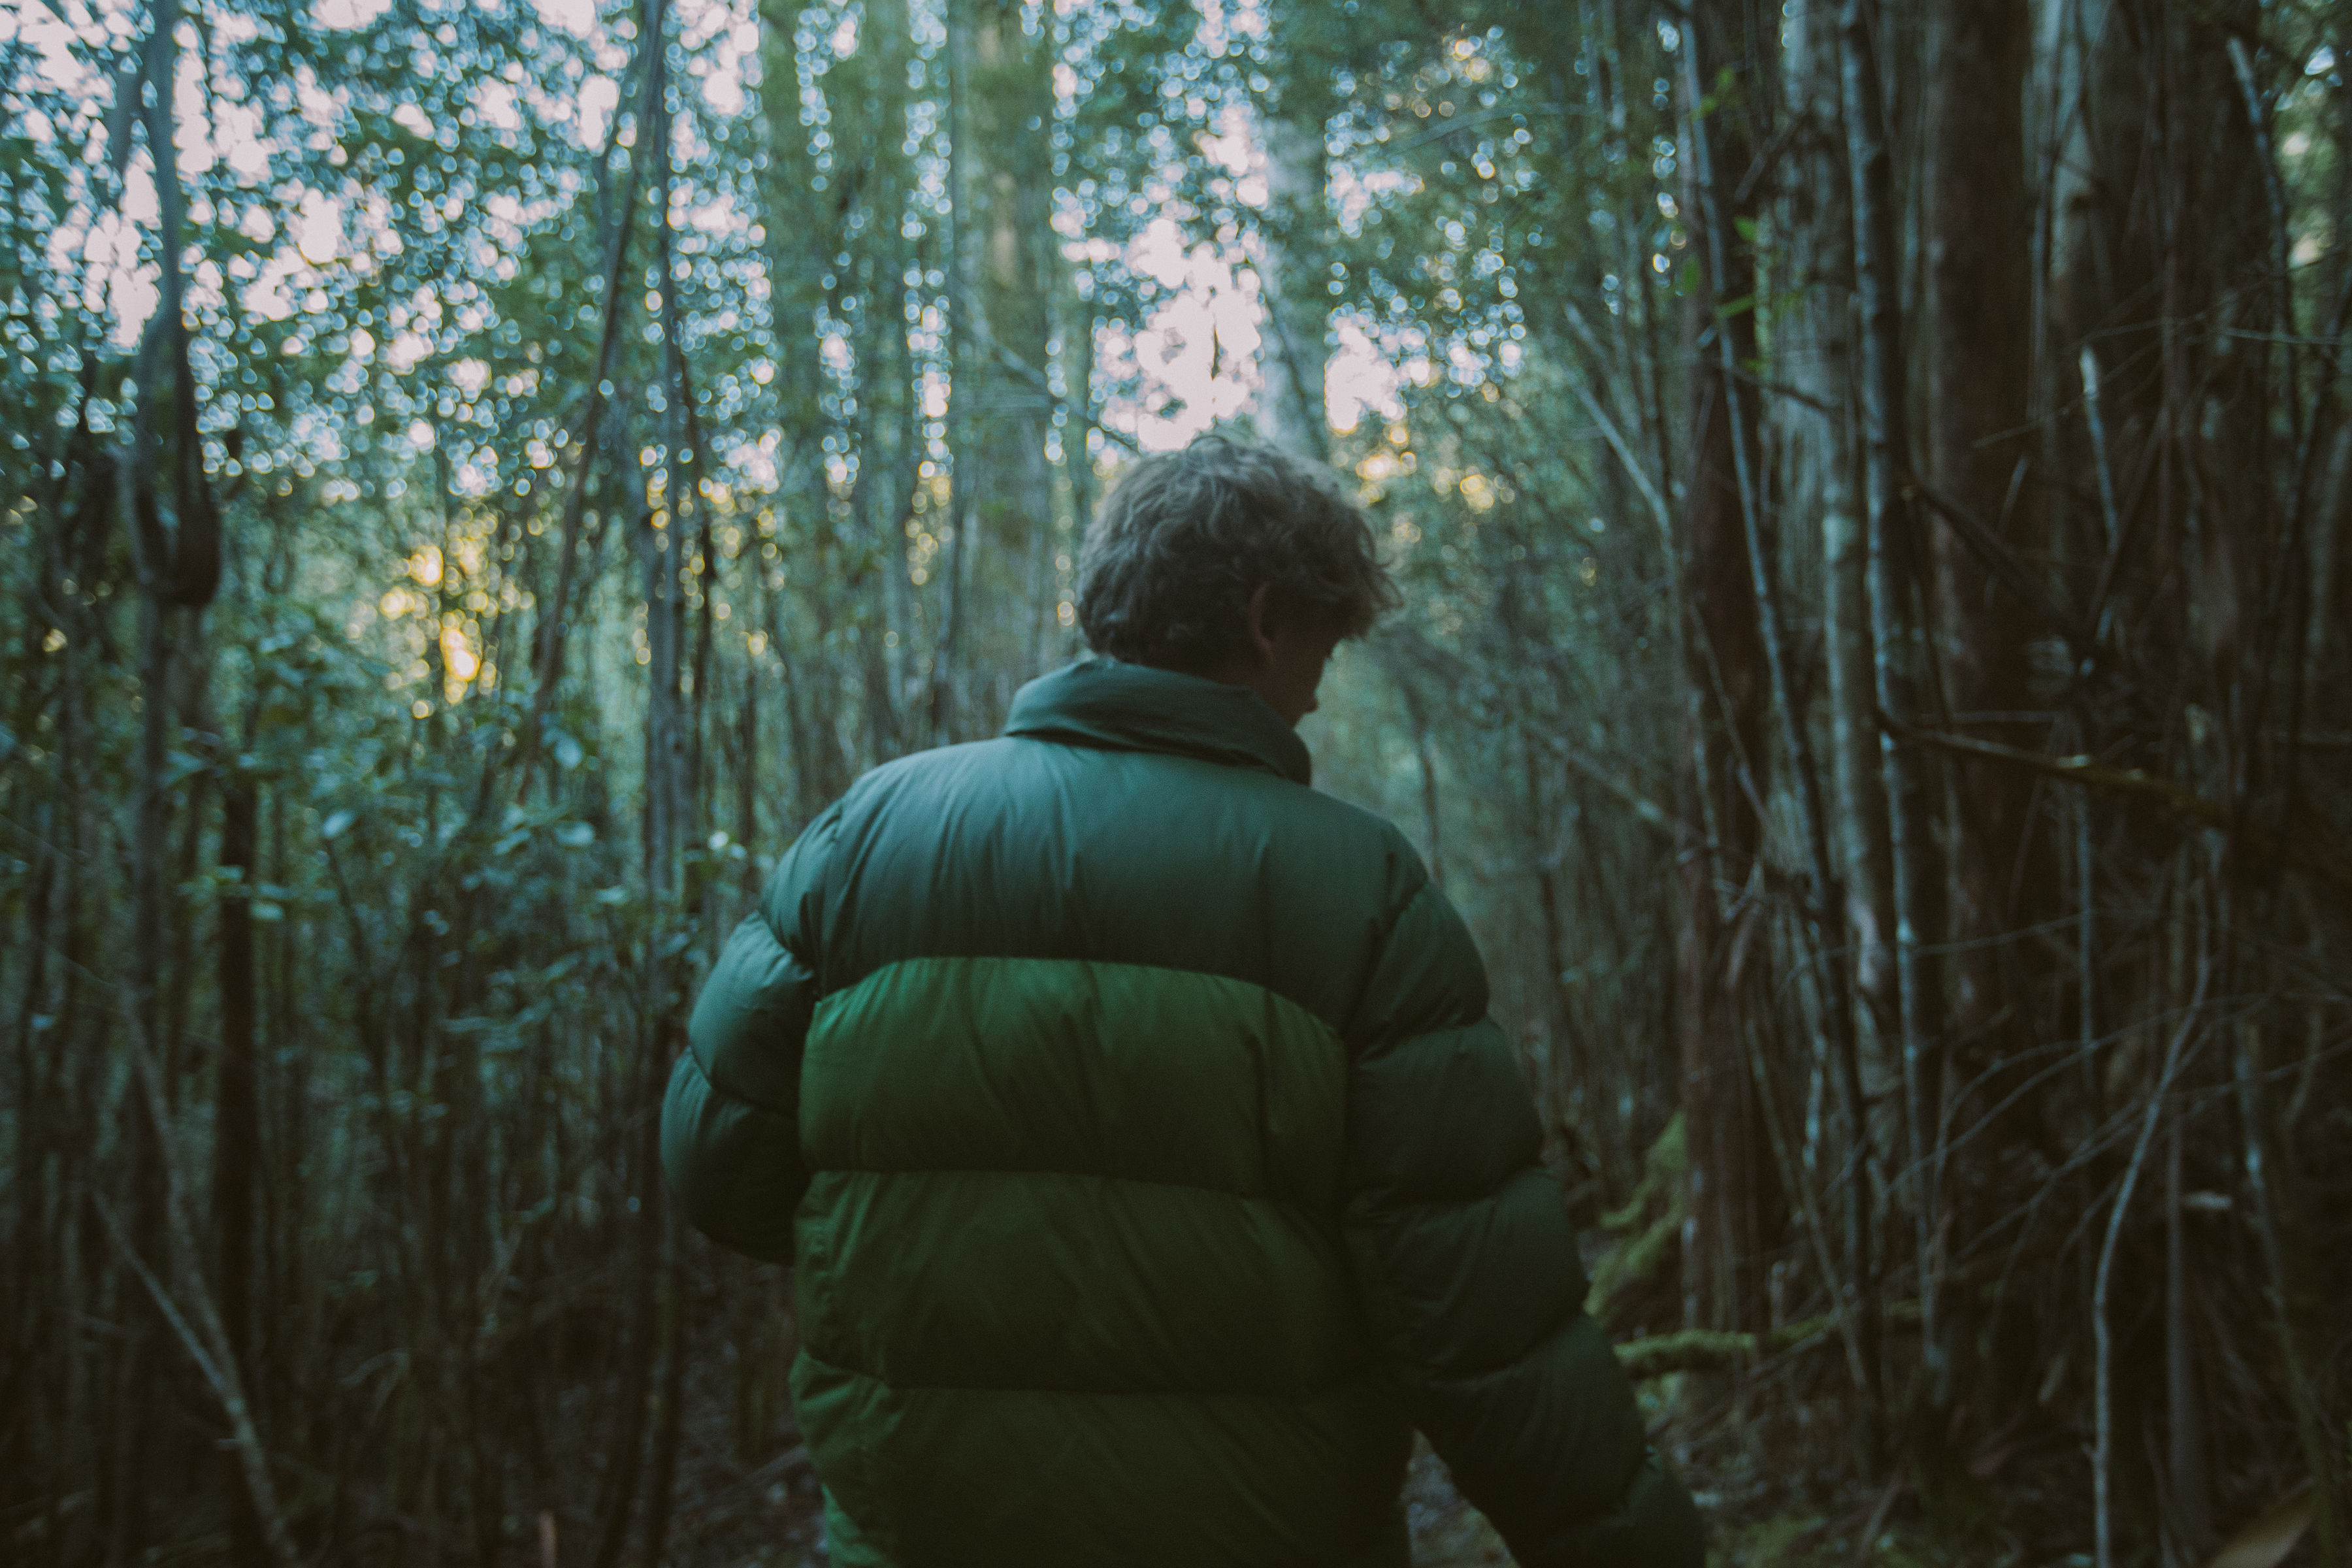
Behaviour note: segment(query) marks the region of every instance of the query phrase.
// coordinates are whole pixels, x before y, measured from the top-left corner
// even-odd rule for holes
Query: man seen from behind
[[[688,1216],[722,1246],[794,1267],[800,1343],[792,1380],[839,1568],[1404,1568],[1410,1557],[1398,1490],[1417,1427],[1527,1568],[1696,1568],[1704,1557],[1696,1510],[1646,1441],[1630,1387],[1584,1301],[1577,1241],[1468,931],[1395,827],[1309,788],[1309,755],[1297,733],[1333,649],[1396,601],[1365,521],[1328,473],[1272,449],[1213,436],[1131,467],[1085,540],[1077,609],[1093,656],[1023,688],[1000,739],[914,754],[869,773],[799,838],[727,947],[701,995],[664,1109],[663,1159]]]

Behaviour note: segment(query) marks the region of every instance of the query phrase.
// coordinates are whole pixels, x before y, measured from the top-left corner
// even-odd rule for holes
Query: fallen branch
[[[1665,1271],[1667,1264],[1678,1260],[1677,1248],[1685,1220],[1679,1205],[1659,1216],[1639,1235],[1609,1254],[1594,1270],[1591,1287],[1593,1315],[1606,1325],[1622,1303],[1640,1293],[1643,1287]]]
[[[292,1568],[300,1559],[277,1499],[265,1449],[250,1411],[232,1353],[209,1299],[198,1293],[198,1309],[208,1334],[202,1336],[124,1236],[120,1224],[105,1201],[92,1193],[92,1201],[110,1242],[138,1279],[216,1397],[232,1427],[231,1444],[237,1455],[262,1535],[273,1559],[283,1568]],[[213,1339],[210,1354],[203,1340]]]
[[[1692,1330],[1626,1342],[1616,1346],[1617,1357],[1631,1380],[1644,1381],[1688,1371],[1729,1371],[1767,1358],[1827,1343],[1838,1326],[1835,1314],[1825,1314],[1796,1321],[1763,1333]],[[1887,1323],[1916,1323],[1921,1316],[1918,1301],[1891,1303],[1885,1315]]]

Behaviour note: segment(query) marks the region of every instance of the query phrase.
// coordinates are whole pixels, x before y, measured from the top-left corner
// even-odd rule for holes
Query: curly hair
[[[1128,469],[1105,500],[1086,536],[1080,553],[1076,609],[1087,643],[1096,652],[1129,662],[1194,672],[1213,668],[1243,646],[1249,599],[1259,586],[1270,586],[1279,602],[1319,615],[1345,638],[1360,636],[1399,602],[1399,593],[1376,553],[1371,528],[1329,469],[1267,446],[1212,434],[1180,450],[1145,458]]]

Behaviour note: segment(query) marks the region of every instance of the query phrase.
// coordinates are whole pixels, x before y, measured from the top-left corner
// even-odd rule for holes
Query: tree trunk
[[[2024,179],[2024,78],[2031,23],[2026,0],[1939,0],[1932,16],[1937,63],[1928,75],[1929,178],[1926,205],[1928,462],[1937,489],[1991,530],[2001,548],[2037,557],[2030,526],[2040,511],[2019,481],[2031,421],[2031,221]],[[2034,1008],[2048,965],[2040,943],[2012,934],[2049,918],[2056,879],[2050,837],[2029,831],[2036,780],[2021,768],[1948,758],[1945,821],[1951,1079],[1972,1090],[1943,1110],[1947,1125],[1996,1116],[1978,1153],[1953,1172],[1954,1235],[1968,1239],[2023,1198],[1994,1185],[2028,1102],[2015,1093],[2028,1047],[2041,1036]],[[2028,647],[2037,630],[2024,605],[1940,518],[1930,530],[1943,705],[1952,726],[2031,746],[2048,743],[2048,728],[2032,726]],[[2012,1380],[2000,1407],[2031,1395],[2016,1384],[2036,1358],[2031,1343],[2007,1345],[1974,1371]],[[1949,1343],[1972,1344],[1976,1336],[1956,1324]],[[1948,1384],[1930,1390],[1939,1404],[1953,1391]]]
[[[1733,919],[1759,868],[1769,761],[1767,659],[1748,540],[1748,502],[1760,507],[1755,404],[1725,367],[1752,363],[1757,354],[1754,257],[1729,234],[1708,235],[1695,156],[1684,214],[1704,255],[1721,253],[1721,268],[1705,268],[1688,315],[1693,350],[1691,467],[1680,537],[1687,695],[1681,933],[1679,942],[1681,1058],[1691,1193],[1685,1259],[1685,1327],[1739,1331],[1763,1321],[1760,1261],[1767,1249],[1769,1183],[1738,1005],[1744,969],[1761,956],[1751,911]],[[1702,136],[1717,167],[1747,169],[1752,144],[1744,115],[1701,104],[1727,71],[1736,82],[1759,81],[1743,0],[1708,0],[1696,20],[1685,95],[1694,143]],[[1715,204],[1727,231],[1753,216],[1752,195],[1745,205],[1727,197]]]
[[[1054,12],[1041,10],[1034,34],[1024,26],[1024,7],[1016,0],[966,0],[971,25],[969,106],[965,115],[976,166],[969,181],[977,289],[973,332],[979,360],[972,381],[954,393],[976,399],[972,441],[974,494],[963,515],[976,526],[971,546],[986,545],[1013,573],[990,591],[1010,600],[1002,620],[982,620],[968,604],[967,636],[992,624],[1001,629],[989,661],[993,668],[1021,670],[1037,657],[1041,623],[1052,614],[1053,485],[1045,451],[1055,403],[1049,378],[1052,302],[1061,266],[1051,226]],[[992,705],[971,717],[990,729],[1000,716]]]
[[[685,576],[690,542],[686,520],[690,513],[691,465],[677,459],[676,445],[660,500],[648,495],[635,529],[644,588],[648,687],[645,742],[646,795],[643,859],[648,896],[656,908],[666,910],[676,890],[676,868],[687,826],[688,736],[681,677],[685,637]],[[673,442],[683,437],[675,420],[670,433]]]
[[[1277,447],[1318,462],[1328,458],[1328,418],[1325,403],[1327,297],[1314,266],[1328,219],[1325,122],[1318,102],[1286,102],[1281,112],[1260,121],[1267,155],[1268,215],[1260,235],[1260,301],[1263,310],[1257,418],[1261,433]],[[1286,91],[1300,100],[1312,98],[1303,74],[1287,84]]]
[[[1409,676],[1398,668],[1391,673],[1405,714],[1418,769],[1424,845],[1431,881],[1443,892],[1445,886],[1445,865],[1443,846],[1440,783],[1427,709]]]
[[[948,176],[950,207],[947,278],[950,395],[947,423],[950,483],[945,509],[949,536],[942,626],[929,677],[927,706],[932,745],[960,739],[964,668],[970,660],[971,582],[981,484],[975,406],[987,360],[980,281],[982,228],[977,217],[982,158],[974,99],[974,9],[981,0],[943,0],[949,89],[950,163]]]
[[[151,1270],[163,1266],[159,1130],[153,1125],[142,1087],[142,1068],[152,1072],[163,1053],[160,973],[163,959],[165,858],[170,837],[170,811],[164,779],[168,722],[171,710],[172,620],[177,617],[149,595],[141,605],[141,724],[132,878],[131,1006],[135,1047],[145,1062],[134,1062],[121,1101],[130,1157],[131,1247]],[[143,1559],[151,1373],[157,1355],[158,1326],[132,1284],[123,1286],[131,1322],[118,1363],[109,1560],[111,1568],[125,1568]]]
[[[1864,533],[1857,515],[1852,434],[1854,372],[1853,206],[1843,143],[1842,79],[1836,0],[1803,0],[1789,21],[1793,97],[1808,125],[1797,141],[1800,163],[1792,177],[1792,234],[1801,302],[1796,309],[1787,374],[1808,401],[1789,403],[1794,517],[1818,517],[1828,710],[1830,828],[1853,994],[1830,1001],[1846,1010],[1845,1055],[1831,1064],[1832,1096],[1857,1176],[1843,1184],[1839,1215],[1841,1261],[1847,1277],[1867,1403],[1873,1403],[1881,1367],[1874,1178],[1884,1149],[1900,1142],[1882,1137],[1869,1109],[1888,1088],[1886,1049],[1896,1011],[1885,803],[1877,766],[1873,646],[1868,615]],[[1878,1434],[1859,1433],[1866,1466]]]
[[[577,571],[595,453],[604,436],[609,386],[628,296],[635,291],[623,284],[638,201],[637,163],[632,154],[627,174],[616,191],[612,183],[610,156],[598,160],[605,228],[601,273],[601,325],[592,374],[588,379],[573,471],[564,492],[555,576],[548,604],[542,608],[533,644],[534,688],[530,714],[522,740],[523,789],[529,785],[528,771],[540,745],[562,679],[573,584]],[[636,109],[641,128],[652,111],[651,86],[660,76],[640,34],[634,68],[644,71],[646,89]],[[610,133],[618,133],[617,110]]]
[[[1094,307],[1078,294],[1074,279],[1066,275],[1058,298],[1059,319],[1057,326],[1066,400],[1063,434],[1064,468],[1069,491],[1073,529],[1080,541],[1092,521],[1095,507],[1095,448],[1097,411],[1094,387],[1096,345]],[[1064,571],[1060,581],[1065,587],[1074,582],[1074,571]],[[1075,613],[1068,626],[1075,626]]]
[[[1937,0],[1937,54],[1928,100],[1933,163],[1927,208],[1929,462],[1933,479],[1943,494],[1991,527],[2003,544],[2016,549],[2028,531],[2015,472],[2028,420],[2031,312],[2029,214],[2023,174],[2023,76],[2030,22],[2025,0]],[[2037,892],[2048,879],[2020,864],[2032,779],[2018,771],[1969,763],[1956,769],[1949,868],[1951,939],[1971,947],[1951,965],[1952,1032],[1960,1069],[2004,1053],[1991,1035],[2005,1000],[2023,988],[2002,984],[2003,949],[1995,939],[2032,915],[2013,906],[2012,887]],[[1944,698],[1958,724],[2000,725],[1996,716],[2030,709],[2026,649],[2034,629],[2013,595],[2002,589],[1948,523],[1932,527]]]
[[[698,454],[691,452],[690,396],[674,300],[670,116],[666,93],[667,34],[664,0],[643,0],[639,22],[648,61],[647,115],[638,134],[651,145],[666,406],[661,495],[647,493],[635,531],[644,584],[646,675],[643,866],[647,910],[641,963],[646,975],[642,1042],[633,1071],[635,1104],[656,1105],[676,1048],[682,979],[678,959],[686,944],[668,940],[688,915],[679,900],[679,858],[690,814],[688,718],[681,686],[688,528],[697,506]],[[632,1293],[615,1429],[599,1512],[593,1568],[614,1568],[625,1546],[637,1498],[658,1333],[656,1294],[665,1204],[658,1186],[658,1116],[646,1115],[634,1143],[634,1158],[624,1164],[634,1187],[635,1246]],[[664,1523],[649,1520],[648,1539]]]
[[[913,382],[906,319],[907,275],[913,247],[904,237],[909,172],[902,149],[908,132],[908,63],[912,39],[905,0],[867,0],[860,48],[872,61],[859,137],[865,145],[856,187],[871,247],[859,306],[865,329],[858,361],[857,514],[861,536],[856,577],[864,590],[859,628],[866,761],[886,762],[905,749],[899,711],[901,645],[909,629],[903,602],[906,575],[905,513],[919,458],[919,390]]]
[[[1907,723],[1917,714],[1921,636],[1916,603],[1918,551],[1904,487],[1910,468],[1892,167],[1875,47],[1880,11],[1874,0],[1846,0],[1841,22],[1841,53],[1862,341],[1861,412],[1865,447],[1868,584],[1874,652],[1874,690],[1880,714]],[[1943,1373],[1936,1299],[1938,1192],[1937,1116],[1931,1095],[1937,1078],[1940,984],[1927,942],[1938,926],[1932,902],[1927,802],[1921,768],[1912,752],[1884,729],[1879,738],[1881,776],[1888,805],[1888,838],[1906,1151],[1923,1314],[1923,1351],[1932,1380]]]
[[[257,810],[253,784],[230,763],[223,784],[219,865],[237,888],[218,908],[218,985],[220,1050],[216,1081],[213,1211],[218,1232],[219,1306],[227,1344],[258,1405],[263,1385],[256,1376],[254,1292],[257,1173],[260,1163],[260,1118],[256,1046],[256,994],[252,902],[256,882]],[[231,1500],[232,1550],[240,1561],[258,1561],[265,1550],[261,1526],[245,1492],[242,1466],[230,1455],[223,1489]]]
[[[185,205],[176,162],[177,0],[155,0],[142,63],[145,89],[141,115],[153,167],[160,296],[134,363],[135,406],[128,448],[118,460],[120,496],[140,589],[140,730],[132,875],[131,1011],[135,1047],[121,1100],[130,1154],[130,1249],[136,1266],[159,1275],[164,1266],[164,1130],[153,1119],[162,1100],[157,1076],[172,1054],[163,1009],[172,814],[166,777],[167,755],[176,721],[174,639],[180,610],[208,604],[217,584],[220,557],[217,515],[205,482],[184,307],[182,224]],[[117,1568],[128,1568],[145,1550],[148,1433],[153,1428],[150,1379],[161,1342],[160,1324],[133,1285],[124,1282],[132,1322],[118,1366],[109,1560]],[[170,521],[165,521],[155,477],[167,460],[173,483]],[[170,439],[158,429],[163,378],[170,376]]]

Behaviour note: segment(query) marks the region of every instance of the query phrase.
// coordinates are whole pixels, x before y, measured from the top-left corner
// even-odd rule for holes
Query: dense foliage
[[[653,1110],[703,965],[796,829],[875,762],[993,731],[1015,687],[1076,651],[1071,564],[1083,520],[1127,458],[1233,419],[1352,475],[1408,586],[1407,609],[1342,658],[1308,733],[1327,787],[1405,821],[1478,932],[1592,1252],[1595,1296],[1722,1533],[1747,1558],[2200,1563],[2250,1520],[2315,1563],[2352,1550],[2352,997],[2347,313],[2352,308],[2352,35],[2319,0],[320,0],[315,8],[27,0],[0,17],[0,530],[6,595],[0,826],[0,1556],[31,1563],[821,1561],[814,1485],[787,1400],[789,1286],[673,1222],[653,1162]],[[1431,1562],[1486,1549],[1427,1465],[1410,1499]]]

